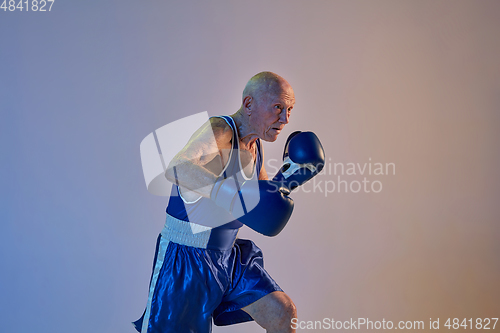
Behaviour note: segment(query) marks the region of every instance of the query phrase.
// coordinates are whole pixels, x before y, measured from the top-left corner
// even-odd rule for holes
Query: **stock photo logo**
[[[341,162],[333,162],[330,157],[325,163],[320,173],[309,182],[297,188],[297,190],[306,193],[320,193],[326,197],[331,194],[354,193],[352,194],[363,193],[373,193],[377,194],[383,191],[383,184],[380,177],[392,176],[396,176],[396,163],[387,163],[373,162],[371,157],[366,161],[361,163],[357,162],[351,162],[347,163]],[[266,169],[272,172],[280,169],[279,165],[280,161],[276,159],[270,159],[266,165]]]
[[[174,122],[165,125],[159,128],[144,138],[140,145],[140,151],[142,167],[147,189],[151,194],[159,196],[170,196],[170,200],[175,199],[179,199],[179,193],[172,189],[172,183],[168,181],[165,175],[170,162],[185,145],[191,137],[201,126],[209,121],[208,113],[205,111],[200,113],[180,119]],[[249,195],[245,193],[259,193],[258,189],[258,183],[254,182],[247,182],[238,174],[229,175],[234,181],[235,186],[239,188],[245,183],[245,188],[253,187],[257,187],[255,191],[240,192],[239,199],[234,201],[231,210],[233,215],[221,214],[218,219],[213,219],[211,224],[206,226],[202,226],[191,224],[193,233],[202,232],[223,225],[241,217],[256,207],[260,199],[259,195]],[[189,220],[196,220],[196,216],[191,216],[189,209],[187,213]]]
[[[348,163],[325,161],[323,147],[314,133],[310,132],[294,132],[289,136],[283,157],[283,161],[276,159],[269,159],[266,164],[266,169],[271,174],[276,173],[273,184],[266,190],[276,192],[286,190],[286,197],[291,192],[320,193],[326,197],[334,193],[380,193],[384,187],[378,176],[395,175],[396,171],[395,163],[386,163],[372,162],[370,157],[365,163]],[[197,114],[182,118],[157,129],[145,137],[140,144],[140,153],[143,172],[147,189],[152,195],[170,197],[170,200],[181,200],[186,203],[195,204],[202,196],[196,195],[197,199],[187,200],[179,188],[166,178],[167,170],[175,175],[171,180],[179,186],[176,169],[184,165],[170,163],[202,126],[209,122],[209,114],[205,111]],[[258,182],[252,181],[238,173],[232,174],[224,174],[225,178],[231,181],[235,190],[238,195],[232,201],[229,210],[232,214],[221,213],[218,219],[213,219],[210,225],[198,226],[194,233],[205,231],[225,224],[242,217],[257,206],[261,198]],[[296,149],[303,141],[314,142],[306,149]],[[244,183],[246,188],[253,186],[255,191],[239,191]],[[196,221],[198,216],[191,216],[189,208],[186,212],[190,221]],[[315,163],[305,163],[311,156],[315,156]],[[214,184],[200,185],[198,189],[213,187]],[[288,144],[292,147],[292,151],[288,151]],[[209,140],[215,141],[213,134]],[[191,161],[187,161],[186,165],[192,165]],[[251,196],[247,193],[259,193]],[[364,176],[362,180],[358,180],[360,176]],[[196,188],[190,190],[196,193]],[[220,182],[216,181],[215,186]]]

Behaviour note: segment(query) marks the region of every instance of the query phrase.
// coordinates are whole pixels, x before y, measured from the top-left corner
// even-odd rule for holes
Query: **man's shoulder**
[[[220,140],[229,141],[232,139],[233,131],[231,127],[225,119],[221,117],[211,117],[209,120],[213,133],[217,140]]]

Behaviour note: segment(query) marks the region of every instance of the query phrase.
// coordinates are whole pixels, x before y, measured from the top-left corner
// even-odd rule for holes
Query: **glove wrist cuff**
[[[210,195],[211,200],[218,206],[221,207],[230,212],[232,211],[233,200],[243,184],[239,184],[235,178],[232,177],[227,179],[219,178],[214,185]]]

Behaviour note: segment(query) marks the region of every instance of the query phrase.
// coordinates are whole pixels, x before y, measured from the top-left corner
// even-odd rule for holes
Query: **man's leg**
[[[290,297],[283,292],[279,291],[275,291],[265,296],[253,303],[241,309],[249,314],[261,326],[269,333],[293,333],[297,330],[291,328],[291,320],[297,317],[296,308]]]

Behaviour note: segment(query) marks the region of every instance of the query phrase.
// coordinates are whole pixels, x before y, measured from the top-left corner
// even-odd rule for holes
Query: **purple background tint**
[[[244,227],[239,236],[252,238],[264,251],[268,270],[296,303],[301,320],[368,318],[375,320],[421,320],[453,318],[499,317],[500,243],[500,176],[500,112],[500,38],[500,3],[496,1],[149,1],[121,1],[56,1],[51,12],[0,12],[0,128],[2,157],[0,235],[0,320],[4,332],[134,332],[129,322],[138,318],[145,307],[155,239],[163,224],[166,199],[148,194],[142,173],[138,146],[144,137],[163,124],[206,110],[212,115],[233,113],[240,106],[242,89],[249,78],[261,70],[271,70],[287,78],[295,89],[297,101],[291,121],[275,144],[265,144],[267,158],[279,158],[287,135],[296,130],[313,130],[319,136],[332,163],[395,162],[397,175],[367,177],[384,183],[382,193],[293,193],[296,207],[290,223],[277,238],[265,238]],[[259,332],[255,322],[224,328],[214,328],[214,332]],[[317,181],[337,180],[337,175],[322,174]],[[347,181],[364,179],[359,176],[344,176]]]

